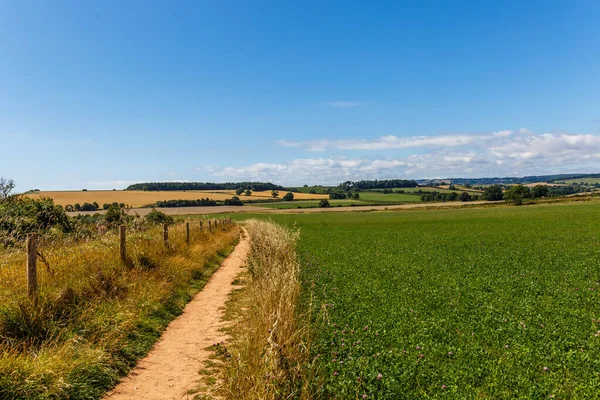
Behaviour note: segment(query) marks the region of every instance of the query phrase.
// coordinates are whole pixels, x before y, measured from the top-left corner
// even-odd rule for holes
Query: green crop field
[[[576,184],[583,183],[589,185],[600,184],[600,178],[580,178],[578,179],[573,179],[562,181],[560,182],[564,182],[566,184]]]
[[[255,205],[259,207],[268,208],[284,209],[299,208],[314,208],[319,206],[319,200],[297,200],[299,201],[284,202],[262,203],[256,203]],[[366,205],[371,203],[367,202],[344,199],[339,200],[328,200],[332,207],[341,206],[362,205]]]
[[[361,201],[378,202],[392,202],[396,203],[405,202],[421,202],[420,196],[415,194],[399,193],[393,193],[385,194],[382,192],[368,191],[359,192],[360,199]]]
[[[311,351],[315,363],[313,384],[319,398],[411,399],[416,398],[598,398],[600,383],[600,226],[600,202],[589,202],[485,209],[364,213],[338,213],[303,215],[271,215],[271,220],[302,229],[299,247],[306,304],[311,304],[315,335]]]

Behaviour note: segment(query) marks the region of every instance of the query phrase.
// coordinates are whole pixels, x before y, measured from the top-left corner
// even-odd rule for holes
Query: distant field
[[[600,185],[600,178],[581,178],[577,179],[573,179],[562,181],[560,182],[564,182],[567,184],[571,184],[583,182],[589,185],[593,185],[597,183],[599,183]]]
[[[360,198],[361,201],[384,202],[420,202],[420,195],[401,193],[393,193],[385,194],[382,192],[359,192]]]
[[[299,208],[317,207],[319,204],[319,200],[299,200],[301,201],[285,202],[276,202],[268,203],[256,204],[256,206],[264,208],[286,209]],[[370,203],[360,201],[350,200],[345,200],[328,200],[331,206],[336,206],[365,205]]]
[[[207,191],[121,191],[98,190],[97,191],[90,190],[88,191],[44,191],[33,194],[28,194],[27,197],[36,198],[43,196],[52,198],[56,203],[63,206],[70,205],[96,202],[101,206],[106,203],[124,203],[133,207],[141,207],[161,201],[172,200],[194,200],[207,197],[213,200],[221,200],[229,199],[236,194],[234,190]],[[271,191],[256,191],[250,196],[243,195],[239,196],[242,201],[249,200],[265,200],[272,199]],[[294,193],[295,199],[304,200],[327,198],[329,197],[325,195],[298,193]],[[287,192],[280,191],[280,198]]]
[[[569,398],[597,398],[600,384],[600,250],[597,225],[600,215],[598,201],[517,207],[369,213],[337,213],[268,215],[271,220],[300,229],[299,251],[306,304],[312,308],[315,336],[311,349],[315,398],[359,399],[436,398],[458,399]]]

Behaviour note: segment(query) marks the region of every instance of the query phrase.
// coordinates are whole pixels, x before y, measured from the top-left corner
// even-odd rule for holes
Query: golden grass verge
[[[190,246],[185,243],[185,225],[170,226],[170,249],[162,244],[162,226],[128,234],[128,262],[121,262],[119,252],[118,235],[111,232],[101,238],[80,242],[65,240],[43,240],[39,248],[48,264],[38,263],[40,291],[36,305],[27,298],[23,251],[0,251],[0,399],[51,399],[56,398],[89,399],[98,398],[135,364],[136,360],[145,355],[170,320],[179,314],[192,295],[199,291],[219,265],[220,259],[232,249],[240,230],[234,226],[211,233],[193,230]]]
[[[299,235],[298,231],[290,230],[271,222],[256,220],[250,220],[245,222],[245,227],[250,237],[250,252],[248,262],[248,268],[251,278],[241,294],[234,300],[238,318],[236,325],[231,331],[233,337],[230,346],[227,350],[220,394],[231,399],[253,399],[308,398],[308,387],[310,338],[307,321],[310,319],[299,315],[298,304],[301,286],[299,276],[299,264],[296,256],[295,247]]]

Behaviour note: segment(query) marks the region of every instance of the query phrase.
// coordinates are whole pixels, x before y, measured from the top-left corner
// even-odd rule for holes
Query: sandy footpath
[[[134,399],[186,399],[188,391],[197,387],[200,377],[199,372],[212,352],[207,349],[212,344],[226,339],[226,335],[219,330],[227,324],[223,322],[224,307],[230,293],[234,287],[233,282],[244,266],[249,249],[248,235],[243,235],[235,249],[222,263],[220,267],[212,276],[202,291],[197,294],[185,308],[181,316],[171,322],[159,340],[147,356],[138,362],[137,366],[119,384],[113,391],[109,392],[105,399],[115,400]]]

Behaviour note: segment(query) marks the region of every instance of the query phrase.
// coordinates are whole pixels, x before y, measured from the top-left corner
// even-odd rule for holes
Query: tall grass
[[[237,239],[239,230],[235,227],[211,233],[192,230],[191,246],[185,244],[185,226],[170,226],[170,249],[165,248],[162,241],[162,229],[158,227],[129,233],[127,243],[129,260],[124,263],[119,258],[118,234],[109,233],[101,238],[82,242],[63,240],[44,240],[39,247],[43,261],[38,262],[39,298],[35,305],[27,298],[24,254],[21,249],[0,252],[0,372],[0,399],[43,399],[54,398],[97,399],[135,364],[136,360],[146,354],[170,320],[180,313],[185,305],[204,284]]]
[[[234,399],[275,399],[293,397],[306,397],[309,372],[308,356],[310,344],[307,325],[302,322],[308,320],[299,315],[298,300],[300,292],[299,265],[295,251],[295,245],[299,235],[297,231],[286,229],[271,222],[248,220],[245,225],[250,237],[251,246],[248,263],[248,267],[252,279],[237,305],[241,311],[241,319],[234,330],[232,344],[228,352],[231,356],[227,358],[223,383],[223,392],[226,397]]]

